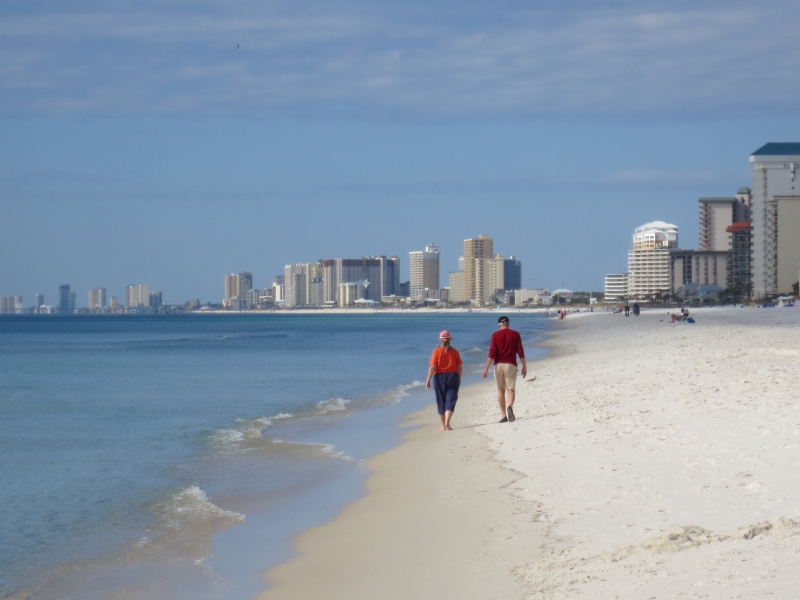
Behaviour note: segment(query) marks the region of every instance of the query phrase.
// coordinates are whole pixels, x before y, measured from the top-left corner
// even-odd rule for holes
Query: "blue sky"
[[[286,263],[338,256],[398,254],[407,270],[409,252],[434,241],[442,247],[443,273],[455,269],[464,238],[486,233],[494,237],[496,250],[522,259],[524,285],[601,290],[604,273],[623,271],[633,227],[657,218],[678,224],[682,247],[697,246],[697,197],[730,194],[750,182],[748,155],[767,141],[800,141],[800,120],[797,116],[800,6],[787,2],[606,2],[475,2],[80,2],[8,1],[0,9],[0,235],[5,247],[0,264],[0,295],[22,294],[28,306],[39,291],[54,303],[58,284],[70,283],[84,305],[89,287],[102,286],[121,297],[127,284],[145,283],[164,292],[165,301],[220,300],[224,273],[250,270],[257,286],[267,286]]]

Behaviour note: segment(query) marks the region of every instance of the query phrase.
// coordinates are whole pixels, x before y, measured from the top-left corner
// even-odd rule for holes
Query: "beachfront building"
[[[474,298],[475,304],[481,306],[485,304],[497,302],[497,296],[499,292],[504,297],[505,285],[505,259],[501,253],[490,258],[475,259],[475,289]]]
[[[106,288],[92,288],[88,294],[88,308],[91,310],[98,310],[106,308]]]
[[[273,291],[273,299],[276,305],[280,303],[281,305],[285,300],[285,275],[281,274],[273,278],[273,283],[272,287]]]
[[[383,296],[400,296],[400,259],[396,256],[389,257],[383,256],[377,257],[363,257],[356,259],[333,258],[322,261],[322,271],[324,304],[340,304],[339,291],[342,283],[365,281],[369,282],[365,292],[367,296],[365,300],[380,302]]]
[[[129,307],[150,307],[150,290],[148,285],[130,285],[126,287],[126,302]]]
[[[252,274],[248,272],[236,273],[225,276],[225,294],[223,300],[223,306],[226,308],[232,308],[238,310],[246,308],[248,295],[252,287]]]
[[[752,214],[752,276],[753,296],[757,298],[790,292],[792,284],[797,282],[796,267],[800,260],[797,236],[800,214],[797,203],[800,190],[796,185],[797,170],[800,165],[800,143],[778,143],[770,142],[756,150],[751,156],[753,183]]]
[[[66,284],[59,286],[59,293],[58,312],[61,314],[67,314],[71,312],[69,309],[70,299],[70,284]]]
[[[514,306],[522,306],[526,305],[530,306],[543,305],[548,305],[552,303],[552,296],[547,289],[540,288],[538,289],[521,289],[513,290],[514,300]]]
[[[721,291],[728,287],[731,251],[708,251],[688,249],[677,249],[670,252],[672,279],[671,293],[681,294],[681,290],[685,289],[690,284],[697,284],[701,286],[716,286]]]
[[[343,282],[338,285],[338,306],[345,307],[355,306],[359,300],[370,300],[368,297],[368,290],[371,285],[370,281],[362,280],[364,281]]]
[[[731,251],[731,235],[727,228],[736,222],[750,221],[752,194],[750,188],[743,187],[739,189],[735,196],[725,197],[702,197],[698,200],[700,205],[699,232],[699,250],[704,251]]]
[[[465,275],[464,271],[456,271],[454,272],[450,272],[449,277],[449,301],[453,303],[460,303],[469,301],[465,289],[464,277]]]
[[[421,251],[412,251],[409,253],[410,257],[410,295],[412,299],[418,299],[420,296],[420,292],[426,288],[433,289],[438,289],[440,282],[440,260],[439,247],[434,244],[430,244]]]
[[[22,296],[4,296],[0,298],[0,314],[18,314],[23,312],[22,301]]]
[[[619,274],[606,274],[604,282],[604,299],[608,302],[615,302],[624,300],[628,294],[628,273],[621,273]]]
[[[151,291],[149,294],[149,306],[154,309],[158,309],[159,307],[163,306],[163,293],[160,291]]]
[[[671,281],[671,265],[670,250],[676,249],[678,245],[678,227],[661,221],[655,221],[643,225],[635,229],[633,236],[633,246],[628,255],[628,297],[632,299],[644,299],[664,294],[670,294],[672,290]]]
[[[484,303],[484,283],[482,280],[479,286],[476,278],[477,260],[486,259],[490,259],[494,256],[493,249],[493,240],[487,234],[481,234],[476,238],[464,239],[464,288],[467,299],[472,301],[480,306]]]
[[[731,253],[728,270],[728,288],[733,294],[736,300],[751,297],[752,289],[752,223],[748,221],[734,223],[726,229],[731,236]]]
[[[510,257],[504,260],[504,289],[507,291],[521,289],[522,287],[522,278],[521,261],[517,260],[514,256],[508,256]]]
[[[285,296],[283,305],[288,308],[294,308],[306,305],[306,282],[307,264],[301,263],[294,265],[286,265],[284,269]]]

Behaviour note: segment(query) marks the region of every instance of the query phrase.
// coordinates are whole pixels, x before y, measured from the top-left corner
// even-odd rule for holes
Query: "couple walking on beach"
[[[516,419],[513,410],[517,372],[516,356],[519,356],[522,367],[522,378],[526,377],[527,369],[524,351],[519,333],[511,329],[508,317],[502,315],[498,320],[498,331],[492,334],[489,353],[482,375],[486,379],[490,365],[494,362],[494,372],[498,395],[498,403],[502,417],[500,423],[512,422]],[[451,346],[452,335],[447,330],[440,332],[440,346],[435,349],[431,357],[425,386],[429,390],[433,379],[438,411],[442,424],[440,431],[452,430],[450,423],[458,397],[462,374],[462,363],[459,352]]]

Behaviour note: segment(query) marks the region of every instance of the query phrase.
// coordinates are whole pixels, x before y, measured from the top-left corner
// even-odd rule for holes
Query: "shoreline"
[[[506,517],[515,512],[515,499],[510,492],[498,496],[494,491],[506,489],[519,477],[514,471],[494,464],[486,441],[476,430],[481,427],[503,427],[482,417],[480,406],[484,396],[494,394],[494,382],[482,382],[463,387],[457,408],[458,427],[447,433],[439,432],[434,405],[408,415],[401,426],[407,430],[400,445],[367,461],[366,466],[371,472],[365,487],[365,496],[347,505],[334,520],[322,526],[304,531],[295,538],[295,548],[299,555],[263,573],[269,587],[257,597],[261,600],[277,600],[285,598],[422,598],[429,597],[514,598],[524,595],[524,587],[508,575],[506,558],[496,552],[505,539],[541,536],[542,524],[532,522],[509,523]],[[539,552],[525,553],[523,544],[517,543],[517,551],[532,560]]]
[[[629,318],[602,312],[580,314],[597,318],[575,320],[572,314],[535,345],[549,348],[547,356],[528,365],[536,383],[517,382],[517,423],[499,426],[493,382],[483,382],[462,388],[452,433],[441,434],[432,406],[409,416],[401,446],[368,461],[367,495],[348,505],[331,523],[302,532],[295,540],[296,557],[264,573],[267,589],[257,596],[261,600],[314,597],[339,598],[519,598],[707,597],[772,594],[789,598],[800,583],[800,426],[800,408],[794,400],[800,387],[800,353],[795,348],[796,332],[800,331],[800,311],[728,308],[693,310],[698,324],[670,324],[660,310]]]

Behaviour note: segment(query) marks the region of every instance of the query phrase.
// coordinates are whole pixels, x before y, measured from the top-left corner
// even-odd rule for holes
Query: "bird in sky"
[[[238,50],[240,46],[239,45],[238,43],[237,45],[237,50]]]

